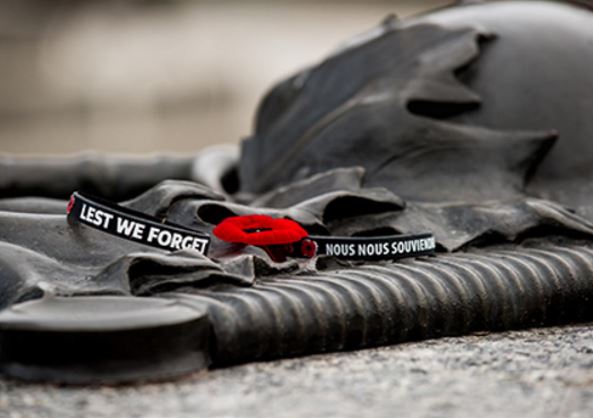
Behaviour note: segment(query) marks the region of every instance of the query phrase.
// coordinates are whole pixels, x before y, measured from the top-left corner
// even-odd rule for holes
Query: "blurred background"
[[[275,0],[196,1],[184,0],[0,0],[0,152],[23,155],[60,154],[88,150],[119,153],[194,152],[208,145],[237,142],[250,133],[254,114],[259,99],[273,84],[300,69],[318,61],[349,38],[374,26],[391,12],[402,17],[447,4],[452,0],[315,1]]]

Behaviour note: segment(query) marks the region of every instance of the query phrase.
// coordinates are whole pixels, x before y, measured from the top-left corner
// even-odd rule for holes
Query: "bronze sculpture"
[[[46,180],[58,185],[52,192],[23,199],[44,184],[22,164],[6,161],[3,188],[12,199],[0,200],[0,268],[0,309],[41,296],[40,281],[58,295],[122,295],[170,297],[207,314],[214,343],[205,350],[214,366],[257,359],[369,346],[419,338],[593,319],[588,301],[593,295],[589,278],[593,272],[591,172],[593,79],[588,70],[593,62],[593,13],[585,7],[551,2],[503,1],[461,5],[403,21],[388,19],[376,29],[345,46],[322,63],[292,77],[274,88],[261,102],[254,135],[244,143],[239,162],[234,166],[232,154],[218,160],[218,167],[193,167],[194,173],[216,169],[216,179],[193,176],[203,184],[167,180],[122,203],[126,206],[209,234],[217,223],[232,215],[259,213],[295,219],[312,234],[362,236],[433,231],[441,251],[437,257],[391,263],[363,264],[322,257],[306,262],[273,263],[260,248],[232,245],[214,240],[209,257],[150,250],[138,243],[107,238],[94,230],[70,227],[62,214],[66,188],[59,184],[64,169],[47,168]],[[122,199],[136,195],[141,183],[124,161],[120,190],[101,190],[101,176],[74,170],[68,189],[87,187],[108,197]],[[171,161],[166,176],[190,178],[192,160]]]

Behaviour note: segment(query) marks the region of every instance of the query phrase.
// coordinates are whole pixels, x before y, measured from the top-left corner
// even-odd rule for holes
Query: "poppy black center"
[[[261,228],[253,228],[245,229],[244,232],[249,233],[256,233],[261,232],[270,231],[273,229],[271,228],[267,228],[263,227]]]

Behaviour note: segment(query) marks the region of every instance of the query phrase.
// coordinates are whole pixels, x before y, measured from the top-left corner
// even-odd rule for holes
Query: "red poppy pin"
[[[279,218],[275,218],[265,215],[246,215],[230,217],[225,219],[214,228],[213,233],[216,237],[227,242],[238,243],[263,247],[295,243],[307,237],[308,233],[296,222],[289,219]]]

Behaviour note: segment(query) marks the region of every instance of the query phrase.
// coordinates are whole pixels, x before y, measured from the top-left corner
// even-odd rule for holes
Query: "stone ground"
[[[204,416],[213,417],[390,417],[394,416],[415,417],[593,417],[593,324],[433,340],[359,351],[252,364],[200,373],[179,382],[141,386],[86,388],[67,388],[48,385],[28,385],[0,380],[0,417],[61,417],[142,417],[167,418]]]

